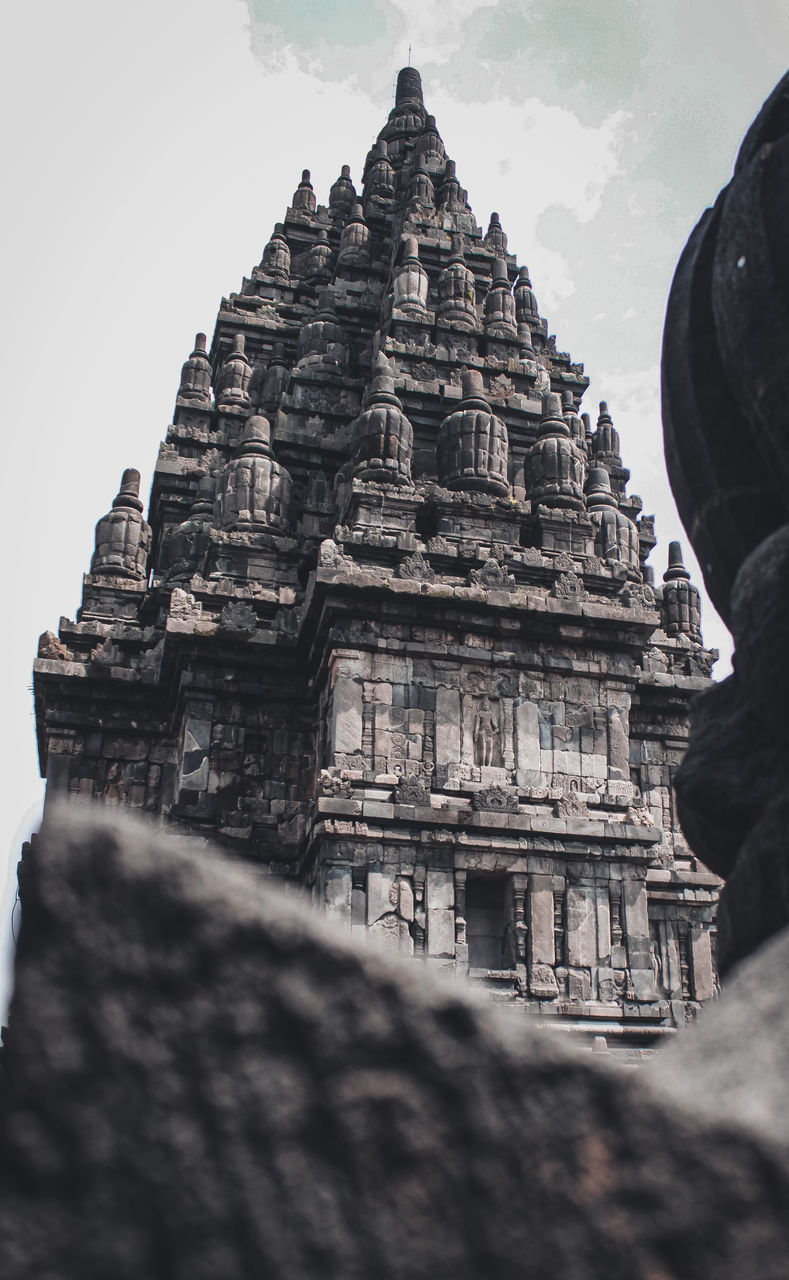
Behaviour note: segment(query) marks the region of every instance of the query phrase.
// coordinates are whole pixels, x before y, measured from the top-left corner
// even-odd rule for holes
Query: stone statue
[[[475,716],[473,732],[475,755],[475,763],[484,766],[491,766],[496,764],[499,756],[498,739],[499,728],[496,716],[489,698],[483,697]]]

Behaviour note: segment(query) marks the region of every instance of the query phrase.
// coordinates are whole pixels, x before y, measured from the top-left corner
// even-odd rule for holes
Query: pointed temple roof
[[[126,489],[97,527],[97,548],[78,617],[45,642],[34,671],[40,756],[49,789],[144,809],[304,885],[349,927],[366,926],[394,948],[493,979],[529,1012],[558,1011],[580,1025],[599,1008],[625,1028],[631,1045],[682,1018],[684,1006],[712,995],[710,932],[716,879],[694,863],[675,821],[670,782],[687,734],[687,699],[706,684],[714,657],[701,643],[698,598],[675,547],[658,587],[646,560],[655,544],[654,524],[628,490],[618,434],[604,402],[594,431],[580,404],[588,383],[583,366],[559,349],[495,211],[483,231],[424,99],[419,72],[408,66],[398,76],[394,106],[359,171],[343,163],[329,193],[315,191],[307,169],[280,178],[293,201],[263,241],[259,265],[221,302],[210,345],[200,333],[182,369],[173,418],[159,454],[146,522]]]

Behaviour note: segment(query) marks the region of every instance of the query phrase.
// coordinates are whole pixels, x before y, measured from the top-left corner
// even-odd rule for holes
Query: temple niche
[[[271,877],[296,885],[345,929],[416,962],[477,983],[519,1014],[638,1057],[695,1013],[714,994],[714,912],[719,881],[689,851],[675,817],[672,780],[688,739],[688,701],[708,684],[715,655],[702,644],[699,595],[674,543],[653,573],[654,523],[629,485],[613,404],[586,413],[584,365],[561,350],[497,213],[479,223],[423,97],[419,73],[400,72],[394,107],[359,169],[342,163],[330,192],[315,191],[308,169],[281,177],[285,218],[262,232],[249,278],[221,301],[211,341],[201,332],[174,382],[177,394],[144,519],[137,471],[127,470],[110,512],[102,517],[78,615],[43,637],[35,669],[37,733],[47,794],[138,809],[178,830],[211,840]]]

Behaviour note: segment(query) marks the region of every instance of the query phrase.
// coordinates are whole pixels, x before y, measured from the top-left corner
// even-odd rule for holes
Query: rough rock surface
[[[496,1277],[515,1274],[554,1280],[785,1277],[789,1255],[789,1173],[785,1148],[749,1121],[719,1059],[718,1088],[729,1104],[719,1116],[701,1111],[687,1086],[672,1097],[665,1083],[574,1054],[417,967],[359,947],[299,903],[266,886],[249,869],[162,838],[152,827],[63,812],[52,815],[26,872],[23,921],[0,1117],[0,1275],[39,1278],[223,1277]],[[744,1033],[736,981],[710,1033],[718,1044]],[[782,981],[783,964],[761,968],[761,987]],[[692,1029],[677,1049],[676,1072],[698,1033]],[[780,1071],[768,1092],[774,1106],[784,1105]]]
[[[787,1102],[786,1064],[789,1060],[789,1027],[783,977],[789,969],[789,931],[784,930],[741,964],[726,987],[724,997],[707,1009],[692,1032],[678,1036],[671,1045],[653,1058],[643,1070],[640,1077],[666,1090],[675,1102],[686,1103],[712,1124],[722,1116],[727,1116],[752,1130],[758,1129],[767,1141],[782,1143],[789,1152],[789,1108]]]
[[[688,752],[675,777],[678,812],[684,831],[695,853],[716,873],[727,878],[718,907],[718,967],[722,976],[766,939],[789,924],[789,862],[786,833],[789,828],[789,796],[785,785],[789,774],[789,686],[786,670],[789,612],[786,599],[786,583],[789,570],[789,524],[766,539],[743,564],[732,589],[732,626],[735,643],[735,674],[702,694],[694,704]]]

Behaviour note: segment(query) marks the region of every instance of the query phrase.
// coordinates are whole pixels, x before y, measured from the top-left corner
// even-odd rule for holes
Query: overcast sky
[[[561,348],[585,363],[592,382],[583,407],[607,397],[645,512],[656,512],[659,543],[651,558],[659,582],[670,538],[682,537],[661,464],[658,374],[663,310],[674,265],[696,217],[728,179],[738,144],[748,124],[789,61],[789,6],[777,0],[746,7],[733,0],[246,0],[5,0],[0,58],[0,128],[3,137],[2,342],[6,448],[3,780],[7,786],[0,816],[0,902],[6,885],[7,921],[20,839],[36,820],[41,796],[33,730],[30,669],[39,633],[76,614],[97,518],[108,509],[124,467],[137,466],[148,492],[158,444],[169,422],[181,366],[197,329],[212,332],[218,302],[252,268],[306,166],[322,202],[344,162],[358,182],[365,153],[391,107],[394,76],[409,56],[422,73],[426,98],[481,224],[497,208],[519,262],[529,265],[538,299]],[[728,653],[728,635],[707,605],[704,637]]]

